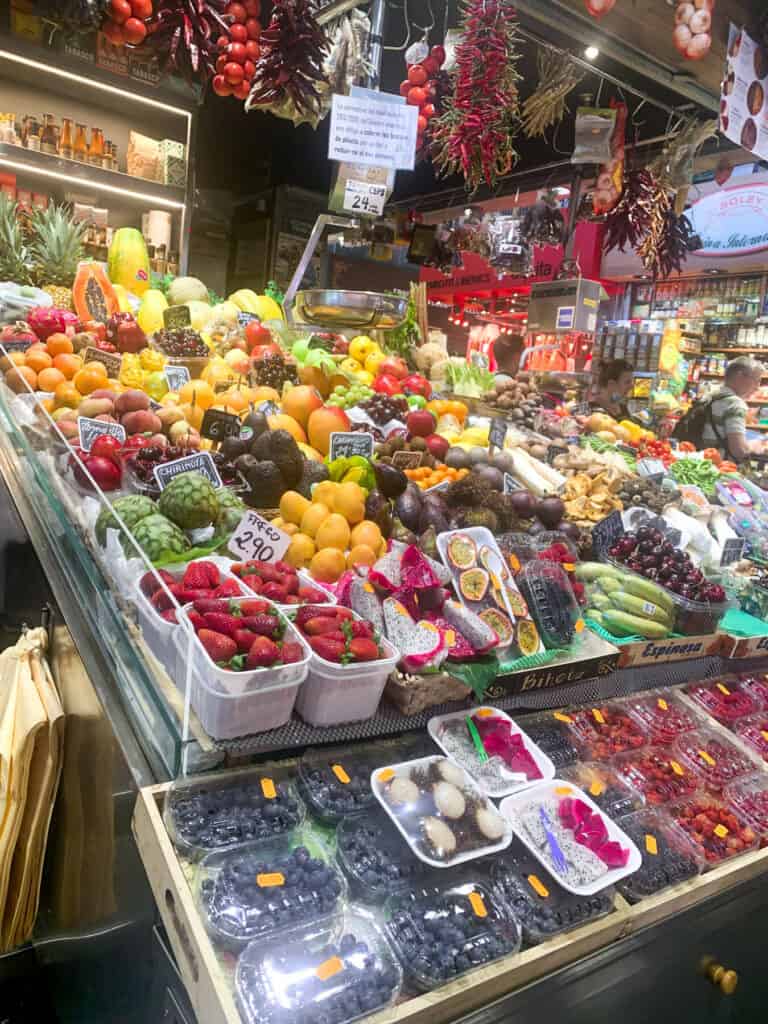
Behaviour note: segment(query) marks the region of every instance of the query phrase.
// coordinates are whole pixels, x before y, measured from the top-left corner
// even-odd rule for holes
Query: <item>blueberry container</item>
[[[336,859],[347,880],[351,897],[366,903],[379,904],[389,896],[403,890],[425,875],[428,869],[425,864],[414,855],[408,845],[383,812],[376,810],[368,813],[343,819],[336,829]]]
[[[578,762],[562,772],[561,777],[571,782],[588,793],[600,809],[610,817],[615,819],[639,809],[643,803],[642,798],[626,784],[610,766],[594,762]]]
[[[569,728],[570,716],[568,712],[559,710],[519,716],[519,722],[526,734],[552,761],[557,771],[561,771],[567,766],[578,760],[579,754],[574,738]]]
[[[402,985],[402,970],[389,941],[370,917],[359,913],[347,912],[336,917],[323,926],[303,928],[281,940],[250,943],[239,957],[235,973],[235,990],[238,1007],[245,1024],[349,1024],[367,1015],[384,1009],[396,1000]]]
[[[305,810],[290,772],[278,765],[260,765],[258,769],[225,772],[194,778],[179,779],[172,784],[165,799],[164,818],[166,827],[176,849],[190,859],[196,860],[216,850],[251,842],[268,840],[290,833],[301,825],[305,817]]]
[[[388,934],[402,965],[409,987],[419,991],[428,991],[453,980],[471,970],[517,952],[521,943],[520,927],[502,897],[490,886],[468,875],[459,880],[443,882],[431,875],[424,882],[388,899],[384,908]]]
[[[662,814],[646,809],[621,819],[620,825],[635,843],[642,855],[642,864],[633,874],[617,883],[618,891],[631,903],[635,903],[671,886],[695,877],[703,871],[704,859],[697,848],[684,833],[670,824]]]
[[[636,697],[629,698],[622,703],[630,716],[636,721],[647,734],[649,743],[653,745],[670,745],[680,734],[699,728],[701,723],[689,706],[667,690],[660,689],[651,691]]]
[[[566,649],[580,639],[579,622],[584,623],[567,574],[560,564],[550,561],[537,560],[524,565],[516,577],[516,582],[538,629],[541,639],[546,649]]]
[[[238,950],[253,940],[264,941],[284,931],[301,926],[318,925],[329,920],[341,910],[346,890],[343,876],[329,858],[324,846],[308,833],[294,832],[291,836],[265,843],[254,843],[212,853],[201,860],[196,881],[198,901],[208,931],[219,944],[230,950]]]
[[[491,882],[505,900],[521,927],[525,945],[536,945],[551,937],[602,917],[613,911],[615,892],[610,887],[592,895],[582,896],[568,892],[546,871],[519,840],[515,839],[507,851],[495,858],[490,865]]]
[[[298,766],[298,783],[299,791],[312,815],[326,824],[336,825],[345,817],[362,813],[375,807],[376,802],[370,784],[371,772],[392,756],[392,749],[374,745],[360,751],[340,748],[309,749],[303,756]]]

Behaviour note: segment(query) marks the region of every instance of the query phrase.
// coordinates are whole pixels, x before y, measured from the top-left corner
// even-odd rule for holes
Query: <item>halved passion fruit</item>
[[[447,550],[448,558],[452,565],[461,570],[466,570],[476,565],[477,555],[477,547],[475,541],[468,534],[457,533],[452,536],[448,543]]]
[[[499,565],[501,566],[500,579],[506,581],[509,577],[509,573],[503,560],[489,545],[482,545],[479,550],[478,556],[480,564],[492,573],[497,571]]]
[[[517,623],[516,641],[522,655],[526,656],[534,654],[538,652],[540,643],[539,635],[535,625],[531,620],[523,619]]]
[[[489,583],[489,575],[486,570],[479,568],[470,568],[461,573],[459,579],[459,585],[460,591],[465,600],[475,602],[479,602],[485,597]]]
[[[512,623],[507,614],[496,608],[488,608],[479,613],[479,617],[496,632],[499,638],[499,645],[504,646],[511,642],[514,634],[514,628]]]
[[[508,585],[506,589],[506,593],[510,608],[515,618],[524,618],[528,616],[528,608],[526,603],[519,591],[514,587]]]

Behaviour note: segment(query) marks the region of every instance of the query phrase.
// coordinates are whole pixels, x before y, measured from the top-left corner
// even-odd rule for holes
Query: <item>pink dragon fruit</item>
[[[529,781],[541,778],[542,774],[532,755],[525,745],[522,735],[512,731],[512,724],[506,719],[499,717],[481,718],[473,715],[473,721],[481,737],[483,745],[488,754],[501,756],[510,771],[524,774]]]
[[[55,307],[35,307],[28,315],[27,320],[28,324],[39,340],[45,342],[49,336],[55,333],[64,333],[71,336],[75,333],[79,320],[76,314],[70,311]]]
[[[17,321],[13,323],[4,325],[0,331],[0,343],[5,344],[9,342],[15,344],[22,343],[29,345],[36,343],[38,338],[25,321]]]

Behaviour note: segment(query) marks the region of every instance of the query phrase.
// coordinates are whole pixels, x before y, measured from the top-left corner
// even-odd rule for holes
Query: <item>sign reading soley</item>
[[[695,250],[695,255],[739,256],[768,249],[768,182],[726,187],[704,196],[692,205],[687,214],[695,231],[702,239],[702,248]]]

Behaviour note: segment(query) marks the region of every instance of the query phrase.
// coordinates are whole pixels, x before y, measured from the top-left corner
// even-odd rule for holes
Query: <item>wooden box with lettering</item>
[[[619,653],[618,668],[624,668],[645,665],[653,665],[665,662],[678,661],[709,657],[729,657],[733,644],[733,638],[721,633],[698,636],[672,637],[660,640],[650,640],[646,639],[618,645]]]
[[[486,690],[486,697],[491,698],[578,683],[586,679],[607,675],[614,671],[618,664],[619,653],[617,648],[586,629],[581,647],[576,652],[553,660],[537,667],[508,672],[502,671],[491,686]]]

